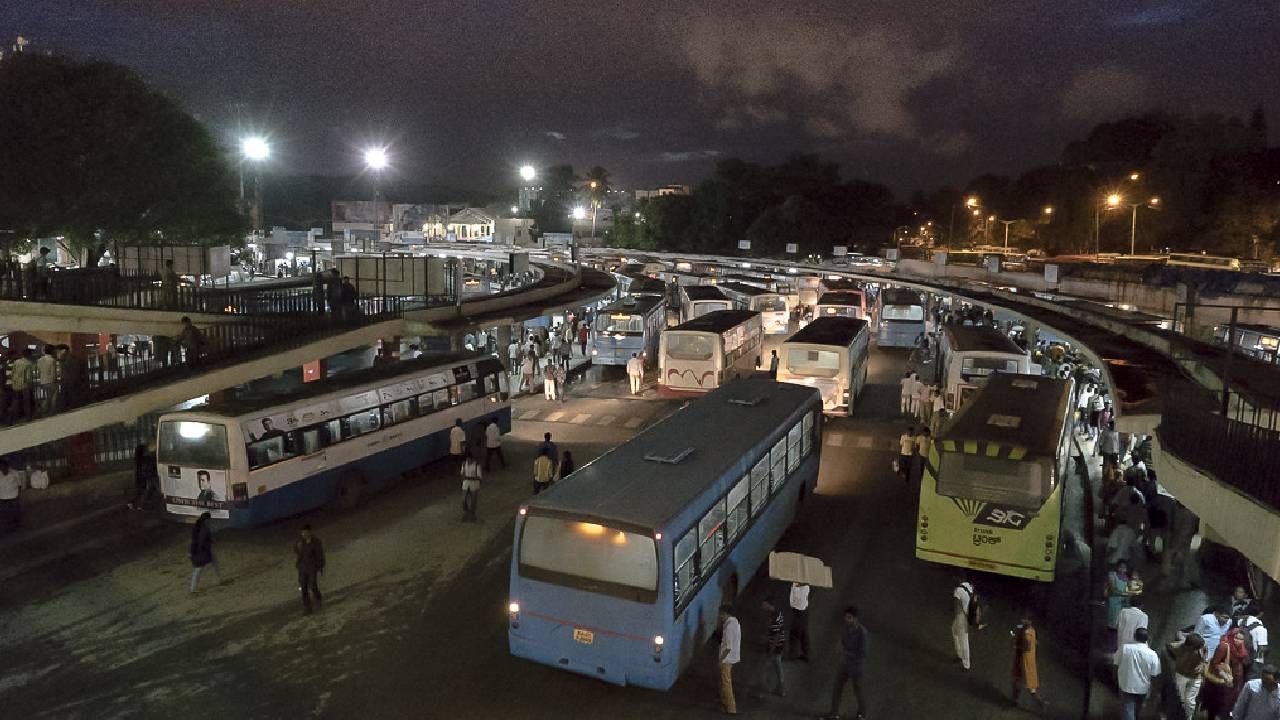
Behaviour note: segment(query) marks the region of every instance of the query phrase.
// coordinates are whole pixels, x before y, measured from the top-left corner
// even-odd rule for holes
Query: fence
[[[1280,432],[1226,417],[1197,402],[1189,402],[1185,388],[1173,386],[1164,389],[1162,401],[1162,417],[1159,431],[1162,447],[1220,482],[1237,489],[1270,508],[1280,510],[1280,484],[1274,481],[1275,468],[1280,467]]]

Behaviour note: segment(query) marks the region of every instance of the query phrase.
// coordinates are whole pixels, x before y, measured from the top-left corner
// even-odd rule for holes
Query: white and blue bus
[[[664,297],[644,295],[636,297],[627,296],[597,311],[594,323],[594,339],[592,353],[592,364],[624,366],[633,354],[642,355],[648,367],[656,363],[658,344],[661,332],[666,326],[666,303]]]
[[[824,411],[829,414],[851,416],[857,399],[865,385],[868,373],[870,335],[867,321],[848,317],[824,316],[816,319],[783,342],[776,380],[817,388],[822,395]]]
[[[512,655],[616,684],[668,690],[716,630],[719,605],[733,601],[757,571],[817,484],[823,419],[821,399],[814,389],[752,378],[727,383],[582,468],[520,509],[514,532],[508,612],[508,643]]]
[[[188,410],[161,415],[157,432],[157,461],[167,516],[177,520],[193,520],[206,510],[217,521],[236,526],[258,525],[326,505],[347,508],[401,474],[448,454],[449,432],[457,419],[462,419],[470,434],[478,437],[492,418],[504,433],[510,431],[511,417],[503,367],[496,358],[474,353],[437,354],[309,382],[287,396],[264,394],[216,401]]]
[[[906,288],[883,288],[876,299],[877,345],[881,347],[892,347],[911,348],[916,346],[919,337],[926,332],[926,309],[920,293]]]
[[[716,285],[724,295],[732,301],[737,309],[748,310],[761,313],[763,326],[765,334],[779,334],[788,332],[790,320],[786,297],[777,292],[738,282],[721,282]]]
[[[726,297],[719,289],[713,286],[679,286],[679,296],[680,322],[687,322],[712,312],[733,309],[733,302]]]

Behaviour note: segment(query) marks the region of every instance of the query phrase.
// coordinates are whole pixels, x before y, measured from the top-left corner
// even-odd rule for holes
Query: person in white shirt
[[[932,409],[931,386],[921,381],[917,381],[915,387],[914,410],[917,419],[929,424]]]
[[[1233,720],[1280,720],[1280,672],[1274,665],[1266,665],[1261,670],[1261,677],[1244,683],[1233,709],[1232,716]]]
[[[941,386],[936,386],[932,394],[932,411],[930,419],[930,427],[932,432],[936,433],[940,425],[945,419],[944,415],[945,407],[945,392]]]
[[[1137,628],[1134,641],[1121,647],[1117,673],[1118,685],[1122,696],[1124,720],[1136,720],[1141,714],[1143,704],[1152,687],[1152,680],[1160,674],[1161,666],[1159,655],[1147,645],[1149,635],[1146,628]]]
[[[491,465],[491,458],[496,455],[504,470],[507,466],[502,449],[501,430],[496,420],[491,420],[485,430],[485,441],[486,453],[483,468],[485,472],[489,472]]]
[[[638,355],[633,353],[632,358],[626,362],[626,371],[629,377],[631,394],[636,395],[640,394],[643,380],[644,370],[644,365],[643,361]]]
[[[466,455],[463,461],[460,474],[462,479],[461,486],[463,493],[462,507],[463,513],[462,522],[477,522],[477,515],[478,495],[483,475],[480,464],[470,455]]]
[[[1121,609],[1117,616],[1117,649],[1112,658],[1113,665],[1118,665],[1120,661],[1121,651],[1125,645],[1134,641],[1136,630],[1140,628],[1148,628],[1149,619],[1147,613],[1141,609],[1142,599],[1140,595],[1136,595],[1129,598],[1130,605]]]
[[[971,664],[970,660],[968,612],[975,592],[974,587],[969,581],[961,581],[953,591],[953,619],[951,625],[951,634],[957,659],[965,671],[970,670]]]
[[[1268,643],[1268,631],[1262,621],[1262,609],[1260,603],[1254,599],[1249,605],[1241,622],[1241,627],[1250,634],[1254,648],[1253,662],[1259,665],[1264,664]]]
[[[900,410],[901,414],[909,414],[911,410],[912,399],[914,395],[915,382],[913,373],[906,373],[900,381]]]
[[[789,630],[789,659],[808,661],[809,657],[808,614],[810,586],[793,582],[790,589],[789,604],[792,612],[791,622]]]
[[[0,530],[6,531],[15,529],[21,525],[21,519],[20,492],[23,484],[21,473],[11,468],[6,460],[0,459]]]
[[[35,376],[37,387],[36,399],[37,403],[37,414],[41,416],[48,415],[53,412],[55,405],[57,383],[57,363],[54,355],[55,351],[52,345],[45,345],[44,354],[39,357],[35,364]]]
[[[741,659],[741,628],[738,620],[733,614],[732,605],[725,604],[720,607],[719,618],[721,625],[721,641],[718,656],[720,675],[720,691],[723,707],[727,714],[736,715],[736,703],[734,697],[732,675],[733,668]]]
[[[543,367],[544,393],[544,399],[554,402],[557,398],[557,385],[555,371],[555,366],[552,362]]]
[[[455,420],[455,426],[450,429],[449,439],[450,443],[450,456],[460,473],[464,456],[466,444],[466,433],[461,417]]]
[[[508,346],[508,355],[510,363],[510,374],[517,377],[521,372],[522,356],[520,345],[514,338]]]

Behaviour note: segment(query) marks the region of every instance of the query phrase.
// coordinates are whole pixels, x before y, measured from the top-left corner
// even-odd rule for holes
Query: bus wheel
[[[339,510],[348,510],[359,504],[360,499],[364,485],[364,479],[360,472],[355,470],[346,470],[340,476],[333,495],[333,506]]]

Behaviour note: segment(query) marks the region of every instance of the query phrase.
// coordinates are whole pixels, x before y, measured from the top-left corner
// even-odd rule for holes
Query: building
[[[464,208],[447,217],[446,236],[458,241],[467,242],[493,242],[495,219],[487,210],[476,208]]]
[[[381,201],[347,200],[331,202],[331,215],[334,235],[376,242],[381,240],[382,236],[388,229],[392,215],[392,207],[390,203]]]
[[[683,185],[674,184],[670,185],[665,185],[653,190],[639,190],[635,191],[635,197],[637,201],[641,201],[664,196],[685,195],[690,195],[691,191],[689,185]]]
[[[533,219],[527,218],[500,218],[495,221],[494,225],[493,244],[498,245],[525,247],[534,245],[532,234]]]

